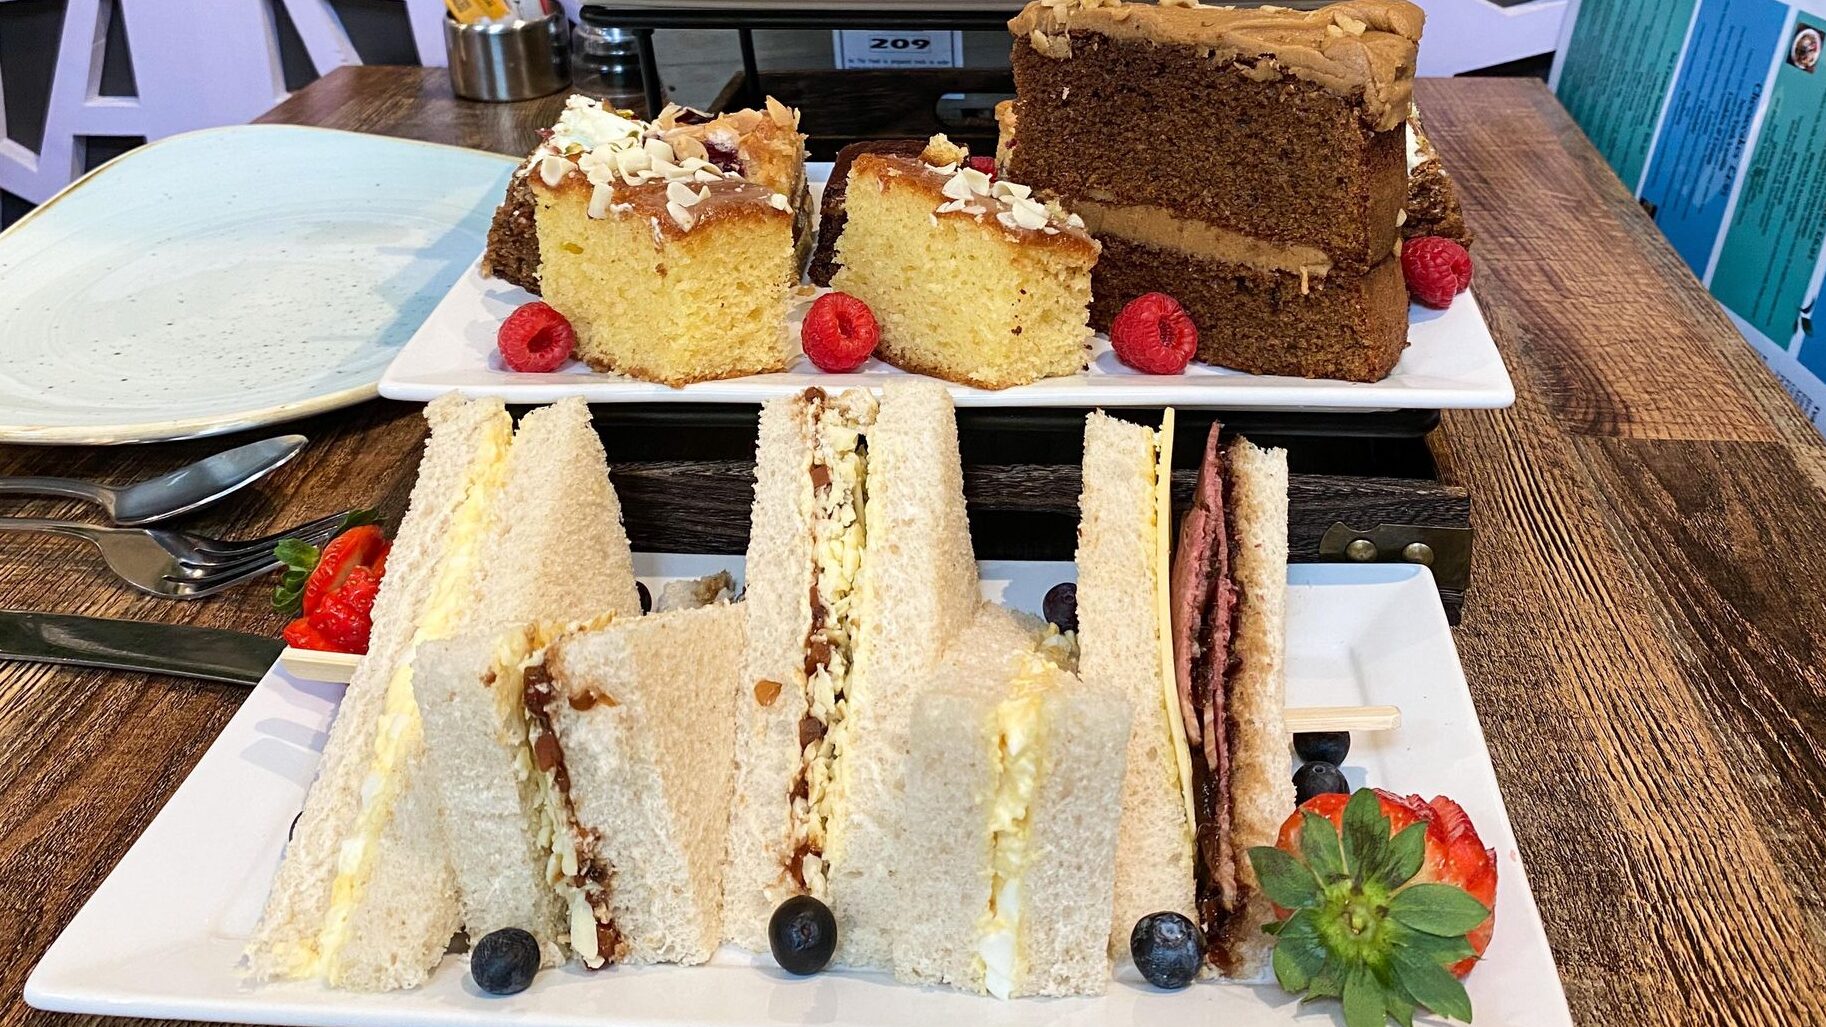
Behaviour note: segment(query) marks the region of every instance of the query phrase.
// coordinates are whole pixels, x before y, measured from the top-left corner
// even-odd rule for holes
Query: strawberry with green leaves
[[[1277,938],[1271,964],[1283,988],[1308,999],[1340,998],[1347,1027],[1382,1027],[1389,1017],[1408,1026],[1419,1009],[1470,1023],[1472,1013],[1469,997],[1458,978],[1469,972],[1490,941],[1497,879],[1494,852],[1483,846],[1463,809],[1446,797],[1430,802],[1365,788],[1351,795],[1325,794],[1307,801],[1284,823],[1276,846],[1254,846],[1248,854],[1265,894],[1276,904],[1279,921],[1264,928]]]
[[[283,630],[284,641],[296,648],[365,654],[371,625],[371,609],[384,573],[390,543],[372,521],[372,511],[359,511],[345,519],[336,536],[321,549],[291,538],[280,541],[274,553],[288,567],[272,600],[278,612],[300,614]]]

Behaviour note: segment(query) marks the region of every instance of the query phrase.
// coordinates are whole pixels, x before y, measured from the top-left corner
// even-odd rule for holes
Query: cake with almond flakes
[[[670,103],[652,122],[636,122],[630,112],[602,108],[600,102],[577,94],[569,98],[558,125],[541,133],[544,139],[510,179],[506,195],[491,224],[482,265],[483,274],[511,282],[535,294],[540,293],[538,248],[530,174],[539,159],[568,150],[573,158],[593,141],[581,127],[602,113],[641,125],[642,137],[665,140],[679,159],[698,158],[787,196],[794,215],[795,267],[802,266],[813,240],[812,215],[805,166],[805,137],[798,129],[798,113],[769,96],[762,110],[746,109],[715,115]]]
[[[1093,281],[1092,324],[1105,329],[1129,300],[1156,290],[1176,298],[1198,326],[1198,360],[1256,373],[1375,382],[1389,374],[1407,343],[1408,299],[1398,256],[1409,200],[1406,127],[1423,13],[1407,0],[1349,0],[1312,10],[1206,6],[1187,0],[1151,4],[1096,0],[1034,0],[1010,24],[1017,99],[999,115],[1004,171],[1082,218],[1103,246]]]
[[[523,180],[531,200],[541,296],[574,328],[576,355],[595,369],[671,385],[784,370],[789,356],[786,316],[789,289],[799,278],[794,228],[806,204],[790,192],[803,187],[803,160],[749,161],[730,167],[730,144],[740,149],[741,132],[719,136],[716,121],[686,125],[632,120],[583,97],[573,97],[545,143],[530,159]],[[796,115],[775,104],[766,119],[796,139]]]
[[[981,388],[1000,389],[1084,370],[1089,355],[1091,276],[1100,248],[1077,216],[1036,200],[1028,187],[966,165],[967,151],[939,135],[918,155],[866,151],[855,155],[846,183],[842,235],[837,239],[832,287],[866,302],[881,329],[876,355],[899,368]]]

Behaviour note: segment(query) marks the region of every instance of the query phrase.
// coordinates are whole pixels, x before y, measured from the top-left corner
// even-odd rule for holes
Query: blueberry
[[[1131,932],[1130,949],[1135,964],[1147,981],[1158,988],[1176,990],[1186,987],[1196,978],[1204,958],[1205,946],[1200,930],[1187,917],[1175,912],[1156,912],[1140,919]]]
[[[1293,735],[1294,750],[1302,761],[1311,762],[1316,761],[1342,765],[1350,750],[1350,734],[1346,731],[1326,732],[1300,732]]]
[[[1293,780],[1296,790],[1296,801],[1301,804],[1318,795],[1330,793],[1348,794],[1351,789],[1343,773],[1335,764],[1321,761],[1312,761],[1304,764],[1294,773]]]
[[[477,985],[485,992],[498,995],[514,994],[524,990],[530,985],[540,965],[541,955],[539,945],[531,934],[521,928],[504,928],[488,934],[475,946],[470,959],[471,974]]]
[[[1046,594],[1043,601],[1043,615],[1048,622],[1056,626],[1062,631],[1076,631],[1078,627],[1078,618],[1076,588],[1075,583],[1063,582],[1052,587]]]
[[[652,602],[650,592],[645,584],[637,581],[636,585],[639,603],[643,615],[651,612]]]
[[[780,967],[790,973],[801,976],[814,974],[824,969],[833,955],[837,938],[837,927],[831,911],[824,903],[809,895],[799,895],[788,899],[776,909],[770,920],[768,935],[773,956]]]

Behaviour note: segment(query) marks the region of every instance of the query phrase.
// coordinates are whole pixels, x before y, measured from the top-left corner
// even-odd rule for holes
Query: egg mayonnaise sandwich
[[[1228,977],[1255,979],[1265,971],[1273,940],[1260,929],[1274,918],[1245,854],[1250,846],[1274,844],[1280,824],[1294,807],[1284,715],[1285,590],[1287,553],[1287,464],[1284,450],[1262,450],[1239,437],[1225,446],[1213,424],[1174,552],[1172,506],[1173,411],[1157,431],[1096,412],[1087,417],[1077,559],[1079,675],[1088,686],[1112,685],[1128,698],[1132,715],[1109,945],[1113,954],[1126,951],[1135,922],[1155,912],[1179,912],[1201,928],[1212,972]]]
[[[1036,643],[1035,634],[1013,614],[985,603],[973,625],[955,640],[927,685],[912,719],[900,858],[905,910],[894,946],[894,972],[903,982],[944,984],[1001,998],[1103,994],[1112,972],[1107,945],[1130,716],[1128,698],[1110,686],[1088,686]]]
[[[463,633],[473,621],[491,514],[507,483],[514,427],[500,400],[443,397],[426,406],[430,434],[375,604],[368,652],[356,665],[329,734],[318,769],[244,958],[244,969],[255,980],[320,979],[335,987],[363,990],[405,989],[422,983],[441,958],[460,920],[455,877],[445,851],[435,795],[426,782],[425,738],[413,687],[413,655],[421,644]]]

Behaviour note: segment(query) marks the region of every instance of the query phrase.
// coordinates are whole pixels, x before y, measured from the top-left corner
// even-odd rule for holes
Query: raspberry
[[[1451,305],[1456,294],[1467,288],[1472,276],[1472,263],[1468,252],[1457,242],[1442,237],[1426,236],[1409,240],[1402,245],[1401,265],[1408,290],[1419,303],[1432,308],[1445,309]]]
[[[966,158],[965,163],[968,167],[988,175],[992,182],[997,179],[997,175],[994,158],[987,156],[972,156]]]
[[[329,650],[359,654],[367,653],[371,625],[371,610],[382,579],[367,568],[358,566],[349,572],[341,587],[324,598],[316,611],[307,616],[308,624],[319,633]]]
[[[833,292],[823,296],[814,302],[804,317],[801,332],[803,350],[816,366],[827,372],[844,373],[859,370],[874,350],[879,338],[879,327],[869,307],[859,299],[841,292]]]
[[[1181,374],[1197,351],[1197,329],[1190,318],[1176,300],[1164,293],[1151,292],[1129,301],[1114,319],[1110,331],[1112,346],[1120,362],[1145,373],[1169,375]]]
[[[544,302],[535,301],[523,305],[510,314],[499,329],[497,342],[504,361],[511,370],[522,372],[551,372],[561,367],[570,359],[575,340],[574,333],[569,321]]]

